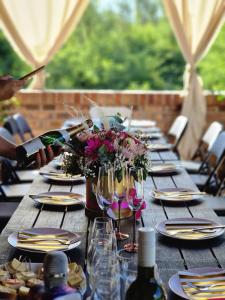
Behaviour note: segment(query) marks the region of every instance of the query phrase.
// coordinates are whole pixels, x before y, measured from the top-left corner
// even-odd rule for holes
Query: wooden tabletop
[[[19,257],[21,254],[31,258],[34,261],[42,261],[43,255],[16,250],[7,243],[7,236],[13,232],[24,229],[34,227],[51,227],[60,228],[79,233],[82,237],[82,244],[77,248],[67,252],[71,260],[83,264],[86,246],[88,224],[88,220],[84,213],[84,209],[71,210],[66,207],[60,210],[51,210],[44,205],[38,206],[27,194],[21,202],[0,236],[0,264],[5,262],[15,257]],[[170,277],[178,271],[195,267],[225,267],[225,244],[224,235],[211,241],[201,242],[190,242],[178,241],[166,238],[157,233],[157,263],[162,280],[167,284]],[[147,203],[147,208],[143,211],[142,220],[138,222],[138,226],[153,226],[162,221],[170,218],[179,217],[193,217],[206,218],[214,221],[221,222],[213,210],[207,207],[203,200],[196,203],[183,204],[178,206],[167,206],[161,202],[155,202],[150,196],[150,191],[154,188],[184,187],[197,190],[197,188],[186,171],[183,170],[179,173],[172,176],[149,176],[145,184],[145,199]],[[36,194],[49,191],[72,191],[81,193],[85,195],[85,182],[74,185],[58,185],[45,181],[42,176],[38,175],[32,184],[29,194]],[[178,159],[176,155],[170,151],[164,151],[151,153],[151,158],[153,162],[160,162],[174,160]],[[132,220],[124,220],[122,223],[122,230],[131,233],[132,227]],[[170,295],[171,299],[175,299],[175,295]],[[122,247],[122,242],[117,246]]]

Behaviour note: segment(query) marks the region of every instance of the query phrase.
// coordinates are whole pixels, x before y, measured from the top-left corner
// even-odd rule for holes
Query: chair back
[[[101,107],[92,106],[89,111],[89,113],[92,119],[97,119],[100,117],[99,114],[99,108],[102,110],[105,116],[110,117],[108,116],[112,116],[118,113],[119,113],[125,118],[131,119],[132,115],[132,109],[128,108],[129,107],[119,106],[99,106]]]
[[[0,127],[0,136],[10,141],[11,142],[15,143],[14,137],[13,136],[6,128],[2,127]]]
[[[221,159],[225,151],[225,131],[222,131],[217,138],[212,147],[210,151],[211,156],[214,156],[216,160],[216,163],[218,163]]]
[[[220,123],[216,121],[214,122],[212,122],[206,131],[202,138],[202,142],[203,142],[207,145],[208,151],[211,149],[218,136],[223,129],[223,125]]]
[[[205,184],[204,190],[205,188],[205,191],[209,185],[213,182],[214,183],[216,187],[215,191],[217,192],[221,186],[222,183],[224,179],[225,173],[225,131],[222,131],[217,138],[211,149],[209,153],[209,158],[208,156],[207,162],[210,166],[209,171],[210,171],[209,176]]]
[[[182,116],[182,115],[176,118],[173,123],[169,130],[168,135],[171,136],[175,138],[174,144],[175,148],[177,148],[180,141],[187,127],[188,122],[188,118],[186,116]]]
[[[17,125],[19,131],[18,132],[19,135],[21,139],[25,141],[26,140],[25,135],[26,134],[30,135],[29,136],[29,138],[33,138],[34,136],[30,127],[27,121],[23,115],[19,114],[14,114],[13,117]]]
[[[16,122],[13,117],[14,116],[9,116],[5,118],[4,121],[3,127],[7,129],[13,136],[19,134],[19,129]]]

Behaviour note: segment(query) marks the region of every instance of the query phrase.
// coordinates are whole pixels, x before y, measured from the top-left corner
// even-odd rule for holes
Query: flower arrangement
[[[114,165],[116,172],[116,176],[119,182],[120,181],[121,171],[121,166],[124,162],[129,166],[140,168],[143,168],[144,179],[146,178],[150,163],[149,157],[147,154],[147,149],[145,145],[141,140],[130,133],[125,131],[123,126],[116,126],[115,123],[122,124],[123,120],[118,114],[114,117],[117,123],[113,122],[111,127],[109,129],[101,128],[94,126],[92,131],[87,131],[81,134],[80,137],[71,143],[68,152],[66,151],[64,155],[64,159],[63,168],[66,173],[74,174],[78,172],[78,170],[82,172],[86,178],[93,178],[97,177],[99,167],[106,165]]]

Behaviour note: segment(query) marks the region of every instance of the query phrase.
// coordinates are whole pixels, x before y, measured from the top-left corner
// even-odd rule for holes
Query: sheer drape
[[[179,150],[183,158],[190,158],[194,152],[205,125],[206,114],[207,106],[203,92],[202,82],[196,71],[196,66],[197,64],[207,52],[215,39],[224,21],[225,11],[225,0],[164,0],[164,6],[171,25],[183,55],[187,63],[184,75],[184,101],[183,103],[182,114],[187,116],[189,120],[188,128],[183,139],[182,139]]]
[[[47,63],[60,48],[72,32],[76,27],[88,4],[89,0],[0,0],[0,14],[1,28],[14,49],[19,55],[23,59],[34,68]],[[42,88],[44,84],[44,73],[39,73],[32,85],[33,88]]]

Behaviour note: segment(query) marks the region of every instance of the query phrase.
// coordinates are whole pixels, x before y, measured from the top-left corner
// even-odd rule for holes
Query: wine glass
[[[112,219],[108,217],[96,217],[94,220],[93,226],[91,232],[91,237],[92,239],[96,237],[96,232],[99,230],[101,230],[106,233],[109,233],[113,231],[113,226]]]
[[[121,164],[121,166],[114,166],[114,180],[115,178],[114,185],[114,197],[117,202],[118,202],[118,213],[117,232],[116,234],[117,240],[121,241],[127,239],[129,236],[130,235],[122,232],[121,232],[120,228],[121,212],[121,205],[124,200],[126,200],[128,183],[127,185],[128,176],[127,171],[128,173],[127,165],[125,164]]]
[[[108,208],[112,205],[114,194],[114,178],[113,167],[103,166],[99,168],[99,170],[97,184],[95,191],[97,202],[100,208],[103,212],[103,216],[106,216]]]
[[[137,252],[138,245],[136,243],[136,220],[135,216],[136,212],[140,209],[144,199],[143,169],[141,168],[130,168],[128,174],[128,183],[127,196],[127,200],[129,208],[133,211],[133,239],[132,243],[126,244],[123,248],[129,252]]]

